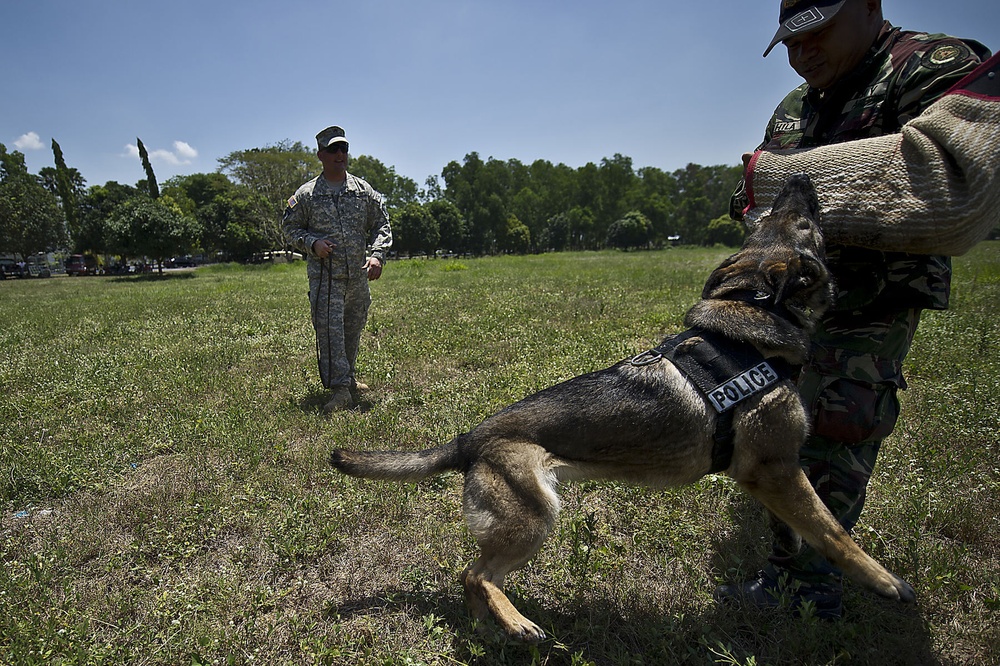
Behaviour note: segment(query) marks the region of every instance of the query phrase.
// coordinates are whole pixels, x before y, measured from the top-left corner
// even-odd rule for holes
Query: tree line
[[[702,166],[693,164],[669,173],[653,167],[634,168],[631,158],[619,154],[576,168],[539,159],[529,165],[516,160],[483,159],[473,151],[460,163],[454,160],[420,186],[370,155],[352,156],[348,171],[366,180],[385,197],[394,235],[394,251],[403,255],[432,254],[439,252],[483,254],[655,247],[667,244],[740,244],[744,230],[728,218],[729,197],[742,172],[739,166]],[[52,141],[54,166],[29,175],[22,154],[0,145],[0,254],[27,256],[59,250],[126,261],[141,258],[161,263],[172,256],[197,253],[229,261],[248,262],[261,253],[286,247],[280,223],[286,200],[303,183],[319,174],[320,166],[314,152],[299,142],[282,141],[274,145],[233,152],[219,160],[218,171],[173,177],[159,184],[141,140],[137,141],[146,178],[128,186],[113,181],[88,187],[79,171],[67,165],[57,141]]]

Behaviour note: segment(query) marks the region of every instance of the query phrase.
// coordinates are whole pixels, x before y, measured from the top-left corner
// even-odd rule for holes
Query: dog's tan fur
[[[330,460],[337,469],[353,476],[401,481],[416,480],[450,469],[465,473],[463,509],[470,530],[480,545],[481,555],[462,575],[468,607],[476,618],[494,617],[511,637],[533,642],[545,638],[543,630],[519,613],[501,589],[506,575],[528,563],[555,524],[559,509],[558,484],[579,479],[612,479],[658,486],[689,484],[710,471],[716,415],[706,399],[669,362],[663,360],[647,365],[622,362],[605,370],[579,376],[533,395],[497,413],[445,445],[419,452],[355,452],[335,449]],[[815,192],[805,176],[791,178],[772,213],[749,234],[742,248],[711,274],[700,301],[687,313],[686,325],[752,344],[765,356],[801,365],[808,352],[808,332],[832,301],[833,287],[825,265],[823,241],[816,223],[818,208]],[[852,579],[884,597],[912,603],[914,590],[862,551],[823,505],[798,465],[798,450],[808,433],[806,414],[793,382],[785,380],[772,391],[752,397],[734,407],[734,451],[727,474]]]

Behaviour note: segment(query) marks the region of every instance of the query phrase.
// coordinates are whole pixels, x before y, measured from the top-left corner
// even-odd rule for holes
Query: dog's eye
[[[809,231],[811,229],[812,225],[810,221],[806,219],[800,219],[798,226],[799,230],[805,231]]]

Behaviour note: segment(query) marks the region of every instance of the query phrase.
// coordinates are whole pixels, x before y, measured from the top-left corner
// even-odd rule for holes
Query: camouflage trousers
[[[333,278],[324,270],[320,275],[309,278],[310,289],[309,293],[312,321],[316,336],[316,349],[320,375],[323,386],[328,389],[353,385],[361,335],[367,320],[367,315],[371,300],[368,282],[363,276],[359,279]]]
[[[906,388],[901,369],[919,320],[919,309],[873,314],[869,312],[836,313],[825,321],[815,336],[812,357],[799,376],[798,385],[804,403],[812,415],[812,431],[800,451],[801,465],[818,495],[849,533],[858,521],[865,501],[866,491],[882,442],[894,429],[900,409],[896,391]],[[805,543],[791,551],[781,529],[776,529],[768,573],[777,580],[785,572],[802,585],[835,591],[840,589],[841,572]]]

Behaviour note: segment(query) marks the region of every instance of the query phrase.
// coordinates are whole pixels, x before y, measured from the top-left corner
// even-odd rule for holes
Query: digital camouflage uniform
[[[923,309],[946,309],[948,304],[951,270],[948,257],[885,252],[844,245],[828,245],[828,262],[838,284],[838,300],[815,331],[811,358],[801,372],[798,386],[813,421],[812,433],[801,449],[800,460],[819,496],[849,532],[856,524],[864,502],[866,489],[882,440],[892,432],[899,413],[898,390],[906,387],[901,368]],[[903,124],[916,117],[974,68],[988,52],[979,44],[945,36],[901,31],[886,22],[868,55],[854,72],[823,92],[802,84],[781,102],[768,125],[760,150],[815,147],[898,132]],[[784,571],[806,588],[840,593],[840,572],[807,545],[790,550],[786,541],[776,538],[767,575],[777,581]],[[747,204],[741,183],[730,208],[738,219]]]
[[[342,186],[332,186],[322,175],[302,185],[288,201],[283,217],[284,232],[294,248],[308,256],[307,269],[312,320],[316,334],[318,363],[322,384],[328,389],[353,385],[360,338],[365,325],[371,299],[365,265],[368,254],[385,263],[385,255],[392,243],[391,231],[383,197],[365,181],[348,173]],[[321,238],[335,243],[335,249],[324,261],[313,253],[312,245]]]

